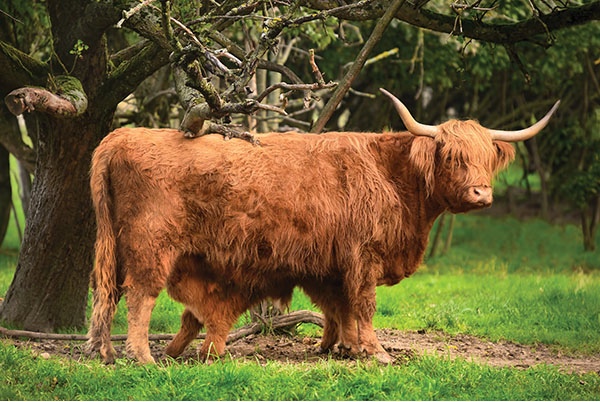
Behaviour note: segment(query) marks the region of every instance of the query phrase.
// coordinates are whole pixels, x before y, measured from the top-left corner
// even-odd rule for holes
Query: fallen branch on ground
[[[323,327],[323,315],[307,310],[299,310],[284,315],[272,317],[268,322],[268,329],[273,330],[292,326],[305,323],[311,323]],[[88,341],[88,335],[72,334],[63,334],[39,332],[19,330],[11,330],[0,326],[0,335],[11,338],[26,338],[40,340],[57,340]],[[266,328],[265,324],[256,322],[258,323],[249,324],[229,333],[226,343],[229,344],[248,336],[260,333]],[[175,334],[150,334],[148,339],[153,341],[162,340],[172,340]],[[110,337],[112,341],[125,341],[128,335],[114,335]],[[197,339],[205,339],[205,334],[203,333],[198,335]]]

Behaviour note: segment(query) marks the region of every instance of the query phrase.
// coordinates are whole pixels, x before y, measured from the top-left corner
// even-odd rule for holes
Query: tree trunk
[[[455,214],[450,214],[450,220],[446,238],[442,252],[442,255],[445,255],[450,249],[452,243],[454,224],[455,224],[456,216]]]
[[[429,258],[431,258],[435,257],[440,246],[442,236],[441,236],[445,223],[446,214],[444,212],[438,219],[438,223],[434,236],[429,254]]]
[[[549,193],[547,176],[541,161],[541,158],[539,154],[539,150],[536,138],[529,139],[530,149],[532,154],[532,158],[540,179],[541,191],[541,215],[544,220],[548,220],[549,214]]]
[[[9,152],[0,144],[0,245],[1,245],[5,237],[9,222],[12,204],[12,192],[10,178]]]
[[[600,197],[597,197],[588,208],[583,207],[580,211],[584,250],[592,252],[596,250],[596,242],[595,240],[598,227],[600,220]],[[587,215],[589,210],[589,216]]]
[[[89,274],[93,265],[94,219],[90,199],[89,178],[88,174],[92,152],[103,134],[108,131],[109,117],[99,124],[97,118],[83,117],[67,120],[54,120],[40,116],[37,150],[38,158],[32,192],[30,215],[26,224],[25,234],[15,275],[0,309],[0,319],[29,330],[44,331],[54,331],[59,328],[84,326],[88,294]]]

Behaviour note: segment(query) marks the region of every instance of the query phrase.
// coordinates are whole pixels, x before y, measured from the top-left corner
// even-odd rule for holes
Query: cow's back
[[[122,237],[160,243],[155,245],[188,253],[203,254],[216,269],[227,269],[234,276],[243,276],[243,271],[271,273],[275,271],[291,276],[305,276],[308,266],[320,275],[327,275],[351,255],[341,255],[340,250],[351,250],[370,242],[384,249],[394,242],[400,220],[397,196],[369,149],[369,135],[361,134],[349,135],[273,134],[259,135],[260,146],[237,140],[224,141],[220,135],[209,135],[189,140],[176,130],[139,129],[118,129],[104,140],[98,151],[111,149],[111,185],[114,196],[117,228]]]

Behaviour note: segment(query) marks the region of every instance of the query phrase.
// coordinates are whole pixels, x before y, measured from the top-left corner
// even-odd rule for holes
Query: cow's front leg
[[[373,327],[371,319],[366,320],[359,318],[357,321],[359,345],[361,351],[369,356],[371,356],[381,363],[386,364],[392,363],[394,361],[391,357],[380,344]]]
[[[358,334],[357,330],[356,321],[349,312],[342,317],[340,328],[340,337],[339,341],[338,348],[341,354],[350,356],[355,357],[359,356],[361,350],[358,339]]]
[[[320,308],[324,315],[324,322],[323,333],[320,348],[321,352],[327,352],[332,351],[335,345],[341,343],[342,337],[344,319],[349,313],[349,301],[338,288],[327,282],[315,281],[307,281],[301,285],[305,292],[311,299],[314,304]]]
[[[129,288],[126,293],[126,298],[128,310],[128,334],[126,344],[127,355],[142,364],[151,363],[155,362],[150,352],[148,336],[148,331],[151,315],[155,302],[157,296],[148,294],[141,289],[137,288]]]
[[[372,322],[376,309],[376,283],[374,281],[367,283],[356,292],[351,301],[353,319],[350,321],[354,327],[359,351],[369,356],[375,357],[380,363],[388,364],[393,361],[389,354],[385,351],[379,342],[373,327]],[[348,331],[351,331],[349,324]]]

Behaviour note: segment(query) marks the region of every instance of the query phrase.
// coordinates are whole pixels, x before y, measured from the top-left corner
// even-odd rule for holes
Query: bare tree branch
[[[288,90],[305,90],[314,91],[320,89],[327,89],[332,88],[338,85],[336,82],[325,83],[323,80],[323,83],[303,84],[290,84],[283,82],[278,83],[272,85],[267,88],[260,94],[256,98],[257,102],[263,100],[270,93],[278,89]]]
[[[323,327],[324,321],[322,314],[306,310],[299,310],[284,315],[272,317],[268,323],[269,329],[273,330],[306,323],[314,324]],[[38,332],[19,330],[11,330],[0,326],[0,335],[12,338],[24,338],[42,340],[42,339],[55,340],[88,341],[88,335],[70,334],[63,334]],[[247,325],[229,333],[226,343],[229,344],[250,335],[260,333],[265,329],[265,325],[259,322]],[[149,334],[149,340],[173,340],[174,334]],[[114,335],[110,337],[112,341],[123,341],[127,339],[127,335]],[[197,339],[204,339],[206,334],[199,334]]]
[[[378,22],[369,38],[359,53],[351,68],[335,91],[333,95],[326,105],[311,131],[317,134],[321,132],[350,87],[352,83],[362,68],[367,59],[368,55],[381,38],[385,30],[393,18],[397,11],[405,2],[405,0],[394,0]]]
[[[236,113],[249,115],[254,113],[259,110],[267,110],[274,111],[283,115],[287,114],[283,109],[270,105],[262,104],[255,100],[251,99],[247,99],[246,101],[238,103],[228,103],[224,104],[218,109],[214,109],[206,103],[201,103],[188,108],[182,121],[180,129],[188,139],[212,133],[221,133],[221,131],[217,130],[215,125],[208,126],[205,122],[213,118],[221,118]],[[232,128],[229,137],[246,138],[242,133],[235,135]]]
[[[30,87],[25,87],[10,92],[5,98],[5,103],[9,110],[16,116],[27,112],[31,112],[35,110],[53,115],[64,117],[76,116],[76,109],[69,101],[42,88]]]

